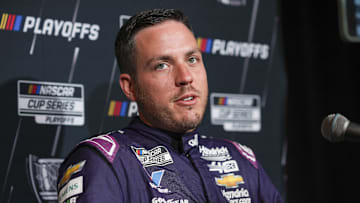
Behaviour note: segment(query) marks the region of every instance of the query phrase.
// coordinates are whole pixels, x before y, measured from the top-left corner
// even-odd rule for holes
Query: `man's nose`
[[[175,80],[176,86],[185,86],[191,84],[193,81],[193,76],[191,70],[188,68],[192,68],[184,64],[179,64],[176,69],[178,71],[175,71]]]

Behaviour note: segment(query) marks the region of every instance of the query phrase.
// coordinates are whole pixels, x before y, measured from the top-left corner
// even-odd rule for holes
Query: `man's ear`
[[[136,101],[135,95],[134,92],[134,82],[130,75],[126,73],[121,73],[120,76],[119,82],[122,90],[126,97],[132,101]]]

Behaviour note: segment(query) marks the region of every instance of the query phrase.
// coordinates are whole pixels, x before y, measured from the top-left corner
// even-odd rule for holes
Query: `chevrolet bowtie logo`
[[[234,188],[238,187],[238,184],[244,184],[244,182],[243,177],[238,175],[234,175],[233,173],[230,174],[222,175],[221,178],[217,178],[215,177],[216,184],[220,186],[225,186],[227,188]]]
[[[58,189],[59,188],[63,185],[71,178],[72,174],[76,173],[82,170],[82,169],[85,164],[86,160],[85,160],[83,161],[82,161],[74,165],[68,167],[66,171],[60,181],[58,185]]]

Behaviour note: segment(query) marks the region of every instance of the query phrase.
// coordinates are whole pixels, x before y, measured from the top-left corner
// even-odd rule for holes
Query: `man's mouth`
[[[193,105],[197,103],[198,96],[194,94],[187,94],[183,95],[174,101],[179,105],[186,106]]]
[[[184,97],[183,101],[189,101],[194,99],[194,97],[192,96],[190,96],[185,98]]]

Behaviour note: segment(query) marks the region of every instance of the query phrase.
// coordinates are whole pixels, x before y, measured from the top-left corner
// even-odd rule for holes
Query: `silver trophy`
[[[57,184],[58,170],[63,160],[62,158],[39,158],[35,155],[29,154],[27,161],[27,170],[30,184],[35,196],[39,203],[45,202],[52,203],[57,203]]]

